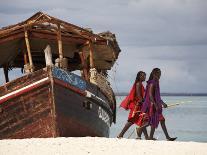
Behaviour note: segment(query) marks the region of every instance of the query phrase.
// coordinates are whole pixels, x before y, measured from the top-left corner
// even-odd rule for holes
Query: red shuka
[[[132,122],[136,124],[138,124],[139,112],[141,109],[141,105],[138,105],[135,103],[140,102],[141,102],[144,97],[144,91],[145,93],[144,87],[145,86],[141,85],[141,94],[142,98],[138,98],[136,95],[136,84],[135,82],[131,90],[130,91],[129,95],[121,102],[120,107],[124,108],[126,110],[130,109],[129,115],[128,117],[128,121]]]

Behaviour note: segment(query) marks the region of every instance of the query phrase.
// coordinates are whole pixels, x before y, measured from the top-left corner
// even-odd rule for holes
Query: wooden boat
[[[108,32],[95,34],[90,30],[82,28],[40,12],[38,12],[30,18],[23,22],[0,29],[0,67],[3,68],[6,81],[4,85],[0,86],[0,139],[15,138],[57,137],[103,136],[108,138],[111,124],[116,121],[116,102],[113,91],[107,79],[107,71],[111,69],[119,54],[120,50],[114,34]],[[15,68],[22,68],[23,76],[9,82],[8,72]],[[72,71],[80,71],[80,76]]]

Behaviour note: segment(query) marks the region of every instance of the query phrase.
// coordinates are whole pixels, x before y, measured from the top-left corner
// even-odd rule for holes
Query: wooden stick
[[[28,37],[28,33],[26,29],[25,31],[25,40],[28,54],[30,66],[30,71],[33,72],[33,64],[31,52],[30,45]]]
[[[59,57],[60,61],[60,67],[62,67],[63,51],[62,46],[61,30],[60,25],[59,23],[58,26],[58,31],[57,35],[58,43]]]
[[[176,104],[169,104],[167,107],[167,108],[172,107],[179,105],[179,103],[174,103]]]

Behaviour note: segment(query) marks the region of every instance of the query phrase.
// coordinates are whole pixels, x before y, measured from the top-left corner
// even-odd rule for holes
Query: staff
[[[180,105],[180,104],[181,103],[185,103],[183,102],[178,103],[176,103],[168,104],[167,108],[170,108]],[[133,135],[136,129],[137,132],[137,127],[129,134],[128,139],[131,138],[132,134]]]

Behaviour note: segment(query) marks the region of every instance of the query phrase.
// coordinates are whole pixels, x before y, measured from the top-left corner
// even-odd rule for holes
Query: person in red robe
[[[145,93],[144,87],[142,83],[143,82],[145,81],[146,77],[146,73],[142,71],[139,71],[137,74],[137,76],[132,88],[131,88],[130,92],[126,98],[121,102],[120,107],[124,108],[126,110],[130,110],[128,117],[128,120],[124,127],[120,133],[117,137],[118,138],[122,138],[127,130],[134,124],[138,125],[140,110],[141,112],[142,103],[144,99],[144,91]],[[141,130],[144,132],[145,136],[145,138],[148,138],[147,132],[145,127],[144,129]],[[138,136],[138,138],[139,140],[141,136],[141,132]]]

